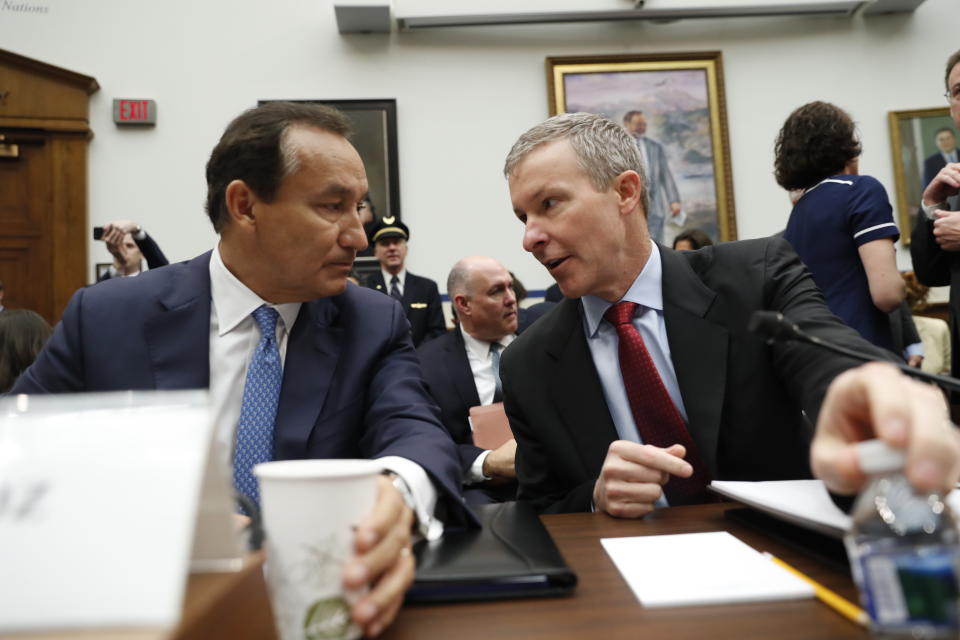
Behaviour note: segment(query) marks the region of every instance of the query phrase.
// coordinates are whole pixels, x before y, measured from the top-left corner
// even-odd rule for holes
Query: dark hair
[[[790,114],[779,133],[775,145],[775,177],[779,185],[788,190],[805,189],[812,187],[823,179],[841,172],[847,163],[860,155],[862,149],[858,139],[854,123],[846,112],[832,104],[818,101],[803,105]]]
[[[950,91],[949,82],[949,77],[953,67],[960,63],[960,49],[951,55],[948,59],[946,64],[945,77],[945,86],[948,93]]]
[[[640,110],[629,110],[623,115],[622,122],[627,125],[632,119],[636,115],[643,115],[644,112]]]
[[[690,229],[677,235],[673,242],[673,248],[675,249],[678,242],[685,240],[689,242],[694,250],[707,246],[713,245],[712,239],[703,231],[699,229]]]
[[[206,167],[208,189],[206,209],[216,231],[220,233],[229,218],[225,200],[225,189],[236,178],[246,183],[257,196],[270,203],[284,178],[298,169],[297,150],[286,144],[286,132],[296,125],[319,128],[347,138],[351,133],[350,121],[341,112],[331,107],[314,103],[269,102],[244,112],[230,123],[212,153]]]
[[[955,133],[952,127],[947,126],[939,128],[935,132],[934,137],[936,138],[940,134],[944,132],[948,132],[955,137]]]
[[[19,376],[35,359],[51,334],[51,327],[40,315],[32,311],[23,309],[14,309],[0,312],[0,392],[7,392]]]

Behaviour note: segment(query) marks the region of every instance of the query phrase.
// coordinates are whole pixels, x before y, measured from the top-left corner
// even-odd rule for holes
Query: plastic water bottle
[[[858,498],[853,509],[851,528],[845,540],[854,578],[860,590],[861,600],[871,619],[871,630],[875,638],[954,639],[959,637],[960,590],[957,585],[960,574],[960,532],[953,513],[940,494],[917,494],[903,474],[905,454],[878,440],[861,443],[858,451],[861,467],[871,478],[869,486]]]

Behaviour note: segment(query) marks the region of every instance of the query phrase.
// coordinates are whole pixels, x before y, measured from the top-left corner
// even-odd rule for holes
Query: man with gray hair
[[[504,169],[515,214],[524,226],[523,245],[554,277],[566,299],[521,335],[504,355],[501,370],[506,410],[518,445],[516,463],[520,499],[532,500],[540,510],[551,512],[601,510],[620,517],[642,517],[656,507],[710,501],[706,488],[711,480],[773,480],[811,477],[811,468],[832,489],[849,495],[865,482],[849,443],[874,433],[895,446],[909,448],[908,476],[918,487],[949,487],[960,473],[960,440],[948,422],[941,394],[904,377],[886,365],[871,364],[840,376],[860,363],[799,342],[769,343],[746,328],[757,310],[778,311],[809,333],[878,359],[888,357],[831,314],[810,275],[788,243],[777,237],[723,244],[691,252],[676,252],[652,242],[647,226],[646,187],[636,144],[622,126],[596,115],[579,113],[558,115],[522,134],[508,155]],[[811,423],[819,418],[815,439]]]
[[[457,261],[448,276],[447,291],[458,322],[457,328],[421,346],[418,350],[428,390],[441,409],[441,421],[459,447],[466,501],[473,504],[514,499],[516,491],[514,464],[515,442],[512,438],[495,450],[485,450],[474,444],[469,416],[469,408],[503,401],[499,373],[500,354],[513,340],[518,329],[518,309],[511,273],[494,258],[483,256],[470,256]]]

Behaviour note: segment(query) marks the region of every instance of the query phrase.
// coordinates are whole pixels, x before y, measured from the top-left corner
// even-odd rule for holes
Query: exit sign
[[[156,123],[157,111],[157,106],[155,100],[141,99],[113,99],[113,121],[119,125],[153,125]]]

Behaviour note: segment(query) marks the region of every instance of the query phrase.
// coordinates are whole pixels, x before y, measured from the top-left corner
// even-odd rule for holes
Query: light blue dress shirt
[[[686,424],[688,420],[670,353],[663,313],[662,280],[662,261],[657,245],[651,241],[651,252],[646,264],[621,301],[630,301],[638,304],[632,323],[639,332],[666,388],[666,389]],[[582,320],[589,349],[600,380],[606,402],[620,439],[642,443],[628,400],[620,368],[618,351],[619,339],[615,328],[603,319],[604,312],[614,304],[593,296],[583,296],[582,301]],[[661,497],[656,506],[668,506],[665,498]]]

